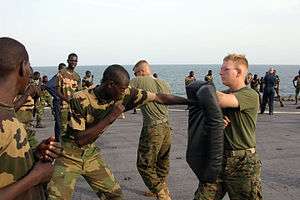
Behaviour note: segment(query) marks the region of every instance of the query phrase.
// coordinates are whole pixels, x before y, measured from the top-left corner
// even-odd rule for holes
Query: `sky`
[[[74,52],[78,54],[80,65],[134,64],[141,59],[145,59],[154,64],[210,64],[221,63],[224,56],[234,52],[245,54],[251,64],[300,64],[300,0],[211,0],[207,1],[193,0],[53,0],[49,1],[43,0],[0,0],[1,9],[0,16],[0,37],[12,37],[22,42],[26,47],[29,53],[32,66],[56,66],[61,62],[66,62],[68,54]]]

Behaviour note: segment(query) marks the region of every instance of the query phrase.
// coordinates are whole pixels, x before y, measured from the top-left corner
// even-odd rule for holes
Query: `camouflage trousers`
[[[45,95],[47,96],[42,96],[41,95],[40,100],[37,106],[36,116],[37,124],[40,123],[44,114],[44,110],[46,105],[49,105],[51,108],[52,110],[52,103],[51,96]]]
[[[149,189],[152,193],[158,193],[163,187],[163,185],[169,172],[169,157],[171,146],[171,130],[167,122],[148,127],[144,126],[142,129],[140,138],[139,143],[137,155],[137,168],[145,184]]]
[[[60,113],[61,111],[60,121],[61,133],[65,133],[67,129],[68,119],[68,115],[69,109],[61,109]]]
[[[32,110],[20,110],[16,112],[17,119],[22,123],[24,124],[25,129],[27,133],[27,139],[31,148],[34,149],[38,146],[38,142],[35,136],[36,131],[35,130],[32,123],[33,119],[33,114]]]
[[[75,186],[77,178],[81,175],[93,189],[101,200],[122,200],[122,192],[119,184],[118,184],[111,171],[107,166],[104,160],[100,154],[100,151],[94,144],[88,145],[84,148],[80,148],[75,144],[71,142],[63,142],[64,154],[62,157],[58,158],[55,162],[54,172],[49,184],[48,185],[48,189],[49,199],[56,199],[67,200],[71,199]]]
[[[260,179],[261,171],[261,163],[259,158],[256,153],[253,154],[245,152],[244,155],[232,156],[224,156],[223,165],[223,169],[221,173],[220,178],[214,183],[199,183],[199,187],[195,193],[194,200],[219,200],[223,198],[227,192],[231,200],[261,200],[262,198],[261,177]]]

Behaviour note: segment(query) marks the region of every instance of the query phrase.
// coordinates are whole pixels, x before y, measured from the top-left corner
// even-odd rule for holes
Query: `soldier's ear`
[[[23,77],[25,73],[25,70],[26,64],[24,60],[20,63],[19,68],[19,74],[22,78]]]

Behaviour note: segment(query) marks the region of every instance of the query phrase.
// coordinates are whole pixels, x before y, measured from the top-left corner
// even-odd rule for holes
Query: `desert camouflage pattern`
[[[80,77],[75,71],[71,72],[70,71],[66,69],[61,69],[57,75],[57,83],[58,89],[64,96],[68,97],[72,97],[73,94],[81,89],[81,81]],[[63,101],[61,106],[62,106],[63,109],[68,109],[69,107],[67,102]]]
[[[260,176],[261,174],[261,163],[259,158],[257,154],[249,153],[245,151],[243,154],[241,151],[240,155],[232,156],[224,156],[223,169],[221,173],[220,178],[216,183],[200,183],[198,188],[195,194],[194,200],[219,200],[223,198],[227,191],[231,200],[239,200],[243,199],[252,200],[262,200],[262,185]]]
[[[81,134],[81,132],[94,125],[105,117],[111,110],[116,102],[114,101],[108,101],[100,98],[99,94],[95,93],[93,88],[75,93],[73,98],[70,103],[70,112],[68,116],[68,126],[66,134],[62,138],[62,144],[64,149],[63,156],[57,159],[55,165],[55,172],[48,186],[48,190],[50,199],[71,199],[74,189],[76,181],[79,175],[83,176],[88,183],[96,193],[100,199],[118,200],[123,199],[120,186],[114,177],[111,171],[106,164],[98,149],[94,143],[79,147],[74,141],[76,134]],[[129,88],[126,89],[124,95],[117,101],[124,105],[126,110],[128,110],[148,102],[148,96],[146,91],[130,88]]]
[[[57,75],[57,83],[58,89],[64,96],[68,97],[72,97],[74,93],[80,90],[81,88],[81,81],[80,77],[75,71],[71,72],[70,71],[66,69],[61,69]],[[61,131],[62,135],[64,134],[67,128],[67,122],[68,124],[67,118],[69,109],[69,105],[68,102],[62,101],[61,104],[61,121],[60,123],[61,127]]]
[[[103,199],[118,200],[122,199],[122,192],[119,184],[118,184],[111,171],[105,163],[104,159],[101,155],[99,150],[94,144],[88,145],[82,148],[78,147],[74,142],[63,142],[64,153],[63,157],[57,159],[55,163],[55,167],[53,177],[48,185],[48,189],[49,199],[55,199],[68,200],[72,198],[72,194],[74,190],[77,179],[81,174],[96,193],[99,199]]]
[[[16,118],[15,114],[14,109],[0,105],[0,164],[0,188],[10,185],[21,179],[28,174],[28,173],[32,168],[34,164],[34,160],[33,156],[32,151],[28,142],[28,139],[26,131],[22,123]],[[40,185],[39,185],[32,188],[21,195],[16,199],[30,199],[34,200],[41,199],[45,199],[44,191]]]
[[[165,181],[162,188],[157,194],[156,192],[156,196],[157,200],[171,200],[171,197],[170,192],[166,183]]]
[[[204,79],[205,81],[212,82],[213,80],[213,76],[211,75],[206,75]]]
[[[123,104],[125,108],[125,112],[134,108],[134,107],[138,107],[148,102],[149,102],[148,96],[146,91],[129,87],[125,91],[123,95],[116,101],[108,101],[100,98],[99,94],[95,93],[95,89],[84,90],[74,94],[74,98],[70,101],[71,113],[69,113],[70,117],[68,122],[68,126],[67,135],[72,139],[74,139],[74,134],[78,134],[82,131],[92,126],[104,118],[110,113],[113,107],[116,102]]]
[[[185,78],[185,86],[187,86],[196,80],[195,77],[191,77],[187,76]]]
[[[33,115],[34,103],[34,99],[30,96],[29,95],[26,101],[16,113],[16,116],[17,118],[23,125],[24,126],[27,133],[27,136],[30,147],[34,149],[37,147],[38,143],[37,139],[35,138],[35,134],[36,132],[33,125]],[[19,96],[15,99],[17,99],[21,96]]]
[[[34,99],[30,96],[29,95],[26,101],[19,110],[22,111],[33,111],[34,107]],[[17,98],[21,96],[19,96],[15,99],[19,99]]]

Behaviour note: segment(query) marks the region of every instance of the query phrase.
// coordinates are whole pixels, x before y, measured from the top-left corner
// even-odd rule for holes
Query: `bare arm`
[[[12,200],[16,198],[20,195],[33,187],[38,184],[44,182],[49,181],[52,175],[54,167],[53,167],[51,163],[47,162],[47,163],[38,162],[30,172],[29,174],[20,180],[3,188],[0,189],[0,200]]]
[[[77,138],[75,138],[76,143],[80,146],[83,146],[89,144],[93,142],[113,123],[124,110],[125,109],[123,105],[121,104],[116,104],[113,109],[111,113],[107,115],[104,119],[100,120],[96,125],[81,132]]]
[[[34,97],[39,96],[40,92],[40,88],[39,88],[36,86],[32,84],[30,84],[26,89],[24,93],[24,94],[14,101],[14,107],[15,111],[17,111],[21,108],[23,104],[25,104],[29,96],[30,96]]]
[[[28,94],[25,94],[19,97],[19,98],[14,101],[14,107],[16,113],[22,106],[26,101],[29,96]]]
[[[186,98],[173,95],[169,94],[157,94],[149,92],[148,93],[148,94],[150,101],[154,101],[165,105],[186,105],[190,103],[191,102],[187,99]]]
[[[222,108],[238,108],[239,106],[239,104],[238,100],[234,94],[228,94],[221,92],[217,91],[216,94],[217,94],[219,106]]]

